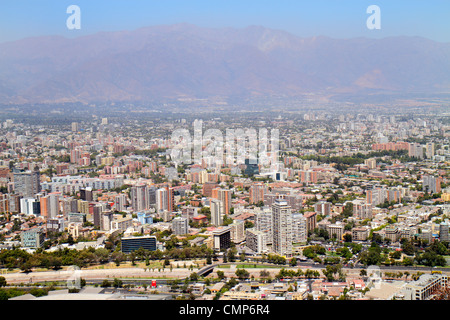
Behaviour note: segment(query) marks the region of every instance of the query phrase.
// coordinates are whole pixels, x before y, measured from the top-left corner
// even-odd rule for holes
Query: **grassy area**
[[[280,266],[271,266],[255,264],[238,264],[236,267],[240,269],[245,268],[256,268],[265,269],[272,268],[276,269],[283,268]]]

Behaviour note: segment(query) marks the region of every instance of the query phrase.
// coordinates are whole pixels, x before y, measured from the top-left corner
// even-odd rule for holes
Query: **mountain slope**
[[[278,95],[293,96],[312,92],[330,94],[344,92],[356,93],[373,92],[429,92],[433,93],[450,92],[450,45],[416,37],[396,37],[377,40],[360,38],[343,40],[324,37],[300,38],[285,32],[253,26],[243,29],[211,29],[182,24],[178,25],[150,27],[131,31],[102,33],[73,39],[58,37],[41,37],[0,44],[0,103],[53,102],[150,101],[156,99],[184,97],[202,98],[216,96],[248,97]]]

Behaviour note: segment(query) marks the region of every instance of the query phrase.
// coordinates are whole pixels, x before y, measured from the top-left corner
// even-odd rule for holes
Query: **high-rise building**
[[[87,201],[93,201],[93,192],[91,187],[86,187],[88,188],[84,188],[80,189],[80,199]]]
[[[307,229],[307,233],[313,232],[314,230],[317,226],[317,213],[315,212],[307,212],[303,215],[306,219]]]
[[[367,159],[364,161],[365,165],[369,168],[367,169],[376,169],[376,159],[374,158],[369,158],[371,159]]]
[[[314,210],[319,214],[326,216],[330,214],[331,212],[331,204],[330,202],[322,201],[318,201],[314,206]]]
[[[363,200],[354,200],[353,202],[352,200],[353,206],[353,214],[355,218],[363,220],[372,218],[372,205]]]
[[[370,189],[366,190],[366,202],[374,206],[381,204],[383,204],[386,200],[386,189],[377,186]]]
[[[230,225],[231,229],[231,241],[235,243],[240,243],[245,240],[245,224],[244,220],[234,220],[232,224]]]
[[[157,211],[159,212],[163,211],[167,211],[170,213],[174,212],[173,211],[174,203],[174,189],[169,187],[164,187],[166,188],[161,188],[157,190],[156,191],[156,203]]]
[[[132,207],[134,211],[140,211],[147,210],[149,207],[148,203],[147,190],[147,186],[143,184],[139,185],[137,185],[132,187],[130,191],[131,203]]]
[[[299,172],[300,177],[300,181],[303,183],[308,184],[316,184],[318,181],[318,174],[316,171],[308,170],[303,170]]]
[[[279,255],[288,256],[292,255],[292,242],[293,238],[292,231],[292,216],[291,207],[288,206],[286,201],[279,199],[272,205],[273,219],[273,251]]]
[[[217,188],[220,186],[216,183],[212,182],[207,182],[203,184],[202,191],[203,196],[208,197],[212,197],[212,190]]]
[[[265,241],[266,245],[272,244],[273,242],[273,230],[272,232],[273,215],[272,211],[269,207],[265,207],[260,211],[255,212],[255,229],[258,231],[262,232],[265,236]]]
[[[296,214],[292,214],[292,242],[295,243],[305,243],[307,240],[307,233],[306,218],[300,213],[294,213]]]
[[[450,242],[449,233],[449,224],[446,222],[442,222],[439,227],[439,235],[440,241]]]
[[[15,193],[24,197],[33,197],[40,192],[40,175],[39,171],[29,171],[27,172],[15,172],[13,175],[14,183],[14,187]]]
[[[435,154],[435,144],[433,143],[426,143],[425,148],[425,152],[427,160],[428,159],[432,159]]]
[[[422,178],[422,190],[431,194],[438,193],[442,192],[441,191],[441,186],[442,178],[429,175],[423,175]]]
[[[261,231],[259,231],[254,228],[248,228],[250,229],[246,229],[246,246],[250,249],[254,251],[255,253],[259,254],[263,253],[267,251],[266,238],[265,233]]]
[[[220,227],[212,232],[213,240],[213,248],[216,250],[228,249],[231,245],[231,228],[229,227]]]
[[[212,198],[216,199],[221,201],[223,207],[222,211],[225,215],[230,213],[231,205],[231,198],[232,192],[233,191],[225,189],[217,188],[212,190]]]
[[[177,235],[184,235],[189,233],[189,226],[188,219],[186,218],[181,217],[177,217],[172,220],[172,229],[174,234]]]
[[[94,226],[101,228],[103,221],[102,222],[103,218],[102,213],[103,213],[103,209],[101,205],[98,204],[93,207],[93,211],[92,216],[93,214],[93,220]]]
[[[222,202],[216,199],[211,199],[210,202],[211,222],[212,225],[217,226],[221,226],[223,223],[223,206]]]
[[[126,210],[127,204],[127,196],[124,194],[119,194],[114,197],[114,205],[116,210],[120,212]]]
[[[264,202],[264,198],[265,190],[266,188],[264,184],[260,183],[256,184],[254,184],[250,187],[249,192],[249,203],[252,204],[256,204],[260,202],[260,201]]]
[[[39,215],[40,213],[40,207],[37,206],[36,203],[39,204],[39,202],[34,198],[21,198],[20,201],[20,212],[26,215],[31,215],[31,214],[35,215]],[[39,211],[38,209],[39,207]]]
[[[413,157],[415,158],[422,159],[424,158],[423,151],[423,146],[417,143],[409,143],[408,154],[409,157]]]
[[[77,122],[72,122],[71,127],[72,132],[78,132],[79,130],[79,123]]]
[[[56,192],[55,193],[51,193],[46,196],[40,198],[40,205],[41,215],[48,219],[56,217],[59,213],[59,199],[61,194]]]

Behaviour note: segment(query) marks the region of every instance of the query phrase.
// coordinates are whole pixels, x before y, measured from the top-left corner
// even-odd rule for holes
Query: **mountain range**
[[[140,102],[165,99],[225,97],[258,97],[273,96],[294,97],[311,93],[331,95],[337,94],[402,93],[450,93],[450,43],[442,43],[419,37],[391,37],[380,39],[357,38],[347,39],[335,39],[324,37],[301,38],[283,31],[254,26],[240,29],[230,28],[203,28],[188,24],[179,24],[166,26],[152,26],[131,31],[105,32],[70,39],[60,36],[35,37],[0,44],[0,104],[81,102],[88,103],[111,101],[136,101]]]

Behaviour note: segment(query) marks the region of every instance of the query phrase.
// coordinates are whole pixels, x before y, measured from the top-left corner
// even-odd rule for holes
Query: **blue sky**
[[[0,0],[0,42],[11,41],[27,37],[45,35],[62,35],[68,37],[76,37],[103,31],[131,30],[146,26],[181,23],[190,23],[205,27],[235,27],[240,28],[252,25],[258,25],[275,29],[281,29],[302,37],[307,37],[323,35],[338,38],[364,37],[375,38],[404,35],[409,36],[419,36],[442,42],[450,42],[450,0],[391,0],[387,1],[361,0],[220,0],[70,0]],[[67,30],[66,21],[69,16],[66,12],[67,7],[74,4],[81,8],[81,30]],[[366,21],[369,16],[366,12],[368,5],[378,5],[381,10],[381,30],[369,30],[366,26]]]

